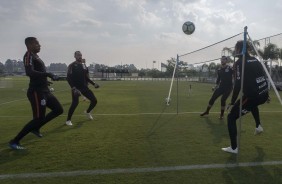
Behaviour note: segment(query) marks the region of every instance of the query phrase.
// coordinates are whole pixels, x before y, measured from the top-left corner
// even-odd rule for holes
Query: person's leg
[[[222,90],[219,88],[215,90],[211,98],[210,97],[209,103],[206,109],[206,111],[199,115],[201,116],[208,115],[210,110],[212,107],[217,98],[221,95],[222,95]]]
[[[221,108],[220,119],[223,119],[224,114],[226,105],[226,101],[229,96],[231,92],[231,89],[226,89],[223,94],[221,98]]]
[[[88,99],[89,99],[90,103],[90,104],[87,110],[86,109],[86,113],[90,113],[95,107],[97,103],[97,100],[93,92],[88,88],[85,89],[80,92]]]
[[[63,109],[60,103],[55,96],[51,93],[47,93],[46,96],[46,106],[52,110],[45,116],[44,122],[41,123],[36,130],[37,131],[39,132],[39,129],[43,126],[50,121],[63,113]]]
[[[70,107],[68,112],[67,121],[70,121],[73,114],[79,102],[79,96],[74,93],[72,89],[71,91],[72,97],[72,103]]]
[[[252,113],[254,120],[255,118],[256,128],[259,128],[257,127],[261,124],[260,121],[259,110],[257,106],[256,107],[252,109],[251,113]]]
[[[268,99],[268,95],[263,95],[258,98],[253,100],[252,100],[254,105],[256,106],[251,110],[251,111],[256,124],[256,126],[254,134],[257,135],[263,132],[263,129],[261,125],[260,118],[259,110],[258,105],[264,104]]]
[[[240,106],[240,101],[238,100],[234,105],[227,117],[228,125],[228,130],[230,139],[231,147],[232,149],[236,149],[237,147],[237,131],[236,120],[237,120],[239,116]]]
[[[227,117],[228,123],[228,129],[230,140],[231,147],[223,148],[221,149],[224,151],[235,153],[234,151],[237,149],[237,130],[236,121],[240,116],[240,100],[237,100]],[[250,101],[245,97],[243,97],[242,106],[241,116],[243,116],[250,112],[253,107],[254,107]],[[233,150],[230,150],[231,149]]]
[[[20,132],[19,132],[15,138],[10,141],[10,144],[13,143],[19,144],[20,140],[30,132],[34,130],[43,122],[44,122],[46,107],[46,99],[45,99],[43,94],[35,91],[31,92],[28,92],[27,95],[32,107],[33,115],[33,119],[26,124]]]

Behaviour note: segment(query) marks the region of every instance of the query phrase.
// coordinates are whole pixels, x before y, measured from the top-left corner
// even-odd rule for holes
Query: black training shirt
[[[231,88],[233,85],[233,71],[232,67],[228,66],[224,67],[220,67],[220,69],[218,69],[218,76],[216,82],[217,85],[219,85],[219,88]]]
[[[67,79],[69,84],[71,87],[75,87],[79,89],[87,88],[87,82],[92,83],[90,84],[94,85],[94,82],[89,79],[86,67],[84,66],[86,65],[79,62],[75,61],[76,62],[71,63],[68,67]]]
[[[246,55],[245,69],[244,76],[243,91],[243,95],[250,98],[255,98],[260,96],[261,95],[268,95],[268,82],[266,78],[265,73],[261,64],[256,58]],[[231,103],[234,104],[238,96],[239,92],[241,88],[241,83],[242,71],[241,73],[242,67],[242,57],[241,57],[235,62],[234,66],[235,74],[235,83],[232,98]]]
[[[26,73],[26,75],[30,77],[30,79],[29,88],[37,90],[44,90],[49,91],[48,88],[47,75],[46,68],[44,62],[40,59],[38,55],[28,51],[25,54],[23,59]]]

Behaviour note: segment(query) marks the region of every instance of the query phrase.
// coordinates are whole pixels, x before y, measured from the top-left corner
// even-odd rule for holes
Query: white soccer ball
[[[50,88],[50,91],[53,92],[54,92],[54,88]]]
[[[193,22],[189,21],[188,21],[183,24],[182,29],[185,34],[190,35],[195,31],[195,26]]]

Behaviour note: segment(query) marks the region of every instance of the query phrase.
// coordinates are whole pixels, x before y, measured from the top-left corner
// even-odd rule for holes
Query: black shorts
[[[33,114],[33,118],[45,118],[46,108],[47,107],[53,110],[62,109],[61,105],[57,99],[52,93],[48,91],[44,91],[36,90],[29,89],[27,92],[27,96],[29,100],[32,107]]]
[[[242,99],[242,109],[241,114],[242,116],[250,112],[256,107],[260,105],[265,103],[266,102],[268,98],[268,94],[264,94],[257,97],[249,97],[243,96]],[[237,100],[230,112],[229,116],[230,116],[235,119],[238,119],[240,115],[239,113],[240,111],[240,100]]]

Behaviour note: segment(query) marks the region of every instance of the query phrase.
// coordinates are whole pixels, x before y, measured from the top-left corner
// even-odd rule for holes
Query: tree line
[[[116,65],[112,67],[102,64],[90,64],[88,67],[90,73],[106,72],[111,73],[125,73],[124,76],[129,75],[136,73],[140,77],[144,77],[163,78],[172,76],[176,60],[175,58],[171,58],[166,61],[164,65],[166,70],[162,71],[155,68],[151,69],[147,69],[141,68],[142,69],[137,69],[134,64]],[[178,64],[176,77],[216,77],[217,71],[220,65],[213,62],[205,63],[196,67],[192,65],[189,65],[183,61],[179,61]],[[278,48],[277,44],[270,43],[262,49],[258,49],[259,54],[265,62],[267,67],[273,66],[280,71],[282,71],[280,60],[281,63],[282,55],[282,48]],[[25,71],[23,61],[19,60],[8,59],[3,63],[0,62],[0,75],[25,74]],[[48,71],[53,72],[67,72],[67,63],[51,63],[47,68]],[[234,55],[234,50],[226,47],[222,51],[223,55],[232,56]],[[254,41],[254,44],[258,47],[260,47],[260,43],[258,41]],[[254,55],[257,55],[253,49],[249,51]]]

